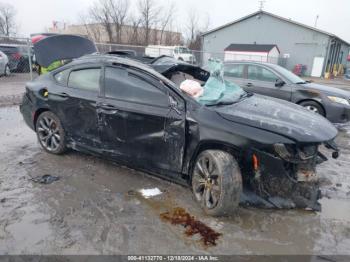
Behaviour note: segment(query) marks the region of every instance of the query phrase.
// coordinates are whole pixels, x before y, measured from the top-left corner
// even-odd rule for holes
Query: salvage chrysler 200
[[[177,61],[167,57],[160,58],[149,65],[125,58],[109,55],[93,54],[81,57],[27,84],[25,93],[20,109],[27,124],[34,130],[43,149],[50,153],[61,154],[69,148],[101,156],[190,186],[196,200],[207,214],[216,216],[232,214],[240,202],[249,199],[271,207],[294,207],[318,209],[319,192],[315,165],[327,159],[319,151],[319,146],[323,144],[334,151],[334,158],[338,152],[333,140],[338,132],[328,120],[297,105],[244,92],[240,87],[224,81],[220,63],[214,63],[210,74],[198,67]],[[182,91],[176,83],[182,78],[197,81],[203,86],[204,94],[196,99]]]

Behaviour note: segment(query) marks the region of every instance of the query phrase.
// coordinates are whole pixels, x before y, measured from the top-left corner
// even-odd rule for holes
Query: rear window
[[[67,70],[64,70],[55,74],[54,77],[57,82],[62,85],[66,86],[67,84],[67,82],[69,74],[69,69],[65,69]]]
[[[83,69],[72,71],[69,76],[68,85],[69,87],[81,89],[89,91],[94,91],[98,92],[99,91],[99,87],[101,70],[100,68],[90,68],[86,69]]]
[[[229,77],[242,78],[244,77],[244,69],[245,65],[243,64],[228,64],[224,66],[224,75]]]
[[[6,52],[9,53],[14,53],[18,52],[18,48],[17,47],[7,46],[0,46],[0,50],[6,53]]]

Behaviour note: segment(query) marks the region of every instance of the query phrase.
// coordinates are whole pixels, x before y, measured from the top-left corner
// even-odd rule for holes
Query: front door
[[[247,70],[247,79],[242,87],[247,91],[254,93],[260,94],[277,98],[289,101],[291,100],[291,87],[287,84],[280,86],[275,85],[278,80],[280,80],[280,77],[270,70],[262,66],[258,65],[248,65]]]
[[[104,145],[105,153],[111,156],[124,159],[136,166],[148,169],[157,169],[170,170],[176,172],[181,171],[184,150],[185,128],[185,117],[184,102],[164,84],[150,76],[142,72],[120,66],[108,66],[105,68],[104,89],[105,97],[103,102],[98,107],[99,121],[101,124],[101,138]]]

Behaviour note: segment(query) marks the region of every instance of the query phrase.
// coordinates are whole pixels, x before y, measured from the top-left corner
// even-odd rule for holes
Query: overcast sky
[[[317,27],[324,30],[337,35],[350,43],[350,0],[266,0],[264,10],[312,26],[314,25],[316,16],[319,15],[318,23]],[[11,4],[16,8],[17,12],[18,35],[27,36],[31,33],[41,32],[52,25],[52,21],[64,21],[70,23],[78,23],[79,17],[95,0],[0,0],[1,3],[5,2]],[[180,24],[185,25],[189,10],[194,10],[198,13],[203,15],[208,14],[210,22],[210,29],[232,21],[249,14],[258,10],[259,4],[259,0],[174,0],[177,6],[177,18]],[[160,5],[166,5],[170,0],[155,0]],[[135,7],[136,0],[130,0]]]

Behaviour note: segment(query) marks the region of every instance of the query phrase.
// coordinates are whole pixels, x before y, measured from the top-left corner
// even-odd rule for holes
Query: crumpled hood
[[[301,86],[306,88],[309,89],[320,91],[329,95],[335,96],[339,96],[346,99],[350,99],[350,92],[337,88],[329,86],[312,83],[302,84]]]
[[[292,140],[302,143],[307,142],[323,142],[331,140],[337,135],[337,130],[328,120],[321,116],[307,110],[300,106],[281,100],[258,95],[254,95],[235,104],[224,106],[218,106],[215,109],[221,116],[227,120],[262,129],[287,137]]]

